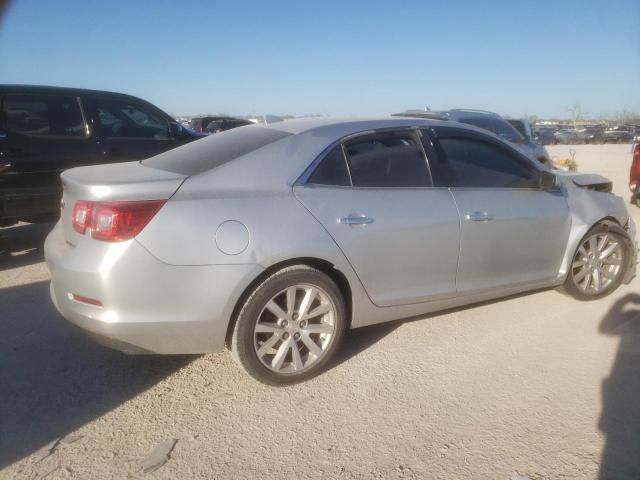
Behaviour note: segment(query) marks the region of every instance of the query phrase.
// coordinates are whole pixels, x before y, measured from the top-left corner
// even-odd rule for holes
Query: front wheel
[[[253,290],[241,309],[234,328],[231,345],[232,355],[238,364],[255,379],[270,385],[281,385],[299,382],[314,376],[325,368],[335,355],[345,331],[347,314],[344,299],[336,284],[325,274],[308,266],[299,265],[285,268],[271,275]]]
[[[629,244],[623,230],[616,227],[610,228],[606,225],[602,224],[593,228],[582,240],[574,255],[570,269],[564,285],[566,291],[577,299],[584,300],[593,300],[601,298],[611,293],[621,284],[626,272],[629,254]]]

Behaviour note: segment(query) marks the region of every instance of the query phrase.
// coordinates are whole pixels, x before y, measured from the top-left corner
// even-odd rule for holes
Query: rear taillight
[[[77,201],[74,205],[72,213],[73,217],[72,221],[74,230],[81,234],[84,234],[90,222],[91,208],[92,202],[82,201]]]
[[[76,231],[83,234],[89,229],[91,237],[98,240],[110,242],[116,242],[128,240],[139,234],[167,200],[148,200],[146,201],[100,202],[77,201],[74,206],[73,213],[73,226]]]

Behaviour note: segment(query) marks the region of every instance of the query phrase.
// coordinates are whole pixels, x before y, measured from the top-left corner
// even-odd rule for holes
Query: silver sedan
[[[129,353],[206,353],[229,347],[236,361],[253,377],[268,384],[292,383],[315,375],[330,364],[346,330],[546,287],[559,287],[580,300],[593,300],[608,294],[635,275],[636,261],[635,228],[622,199],[610,194],[611,183],[596,175],[552,174],[498,137],[465,124],[410,118],[340,120],[323,118],[241,127],[206,138],[141,162],[77,168],[62,173],[64,189],[61,219],[46,241],[46,257],[51,273],[51,297],[60,314],[102,342]]]

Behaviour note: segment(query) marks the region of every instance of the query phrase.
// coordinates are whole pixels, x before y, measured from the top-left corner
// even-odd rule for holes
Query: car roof
[[[88,89],[69,87],[38,85],[16,84],[0,84],[0,94],[7,93],[19,94],[23,93],[34,94],[54,94],[78,96],[87,95],[103,95],[116,96],[133,100],[149,103],[148,101],[132,95],[116,92]]]
[[[449,122],[437,120],[415,118],[409,117],[367,117],[363,118],[319,117],[309,117],[307,118],[292,119],[260,127],[263,128],[269,128],[286,132],[296,135],[310,132],[319,129],[325,130],[332,129],[337,137],[342,137],[354,133],[371,129],[376,129],[421,126],[450,126]],[[464,125],[465,129],[469,125]]]

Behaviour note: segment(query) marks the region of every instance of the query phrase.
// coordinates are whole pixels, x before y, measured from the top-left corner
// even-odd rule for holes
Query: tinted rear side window
[[[426,187],[431,186],[426,160],[421,147],[414,132],[391,132],[389,133],[378,133],[361,137],[345,144],[353,186],[368,187]]]
[[[81,137],[86,134],[84,122],[78,99],[72,96],[42,95],[5,95],[2,100],[2,114],[4,118],[4,125],[7,131],[25,135],[40,136]]]
[[[350,186],[351,185],[345,160],[341,146],[339,145],[328,154],[324,158],[320,163],[310,178],[308,183],[320,185]]]
[[[229,130],[194,141],[186,145],[145,160],[141,163],[150,167],[185,175],[194,175],[214,168],[265,146],[290,135],[290,133],[269,128],[249,126],[250,127]]]
[[[440,160],[437,164],[434,174],[437,186],[450,187],[485,188],[534,188],[536,184],[536,175],[534,171],[510,153],[490,143],[462,138],[440,138],[439,143],[441,147]]]

